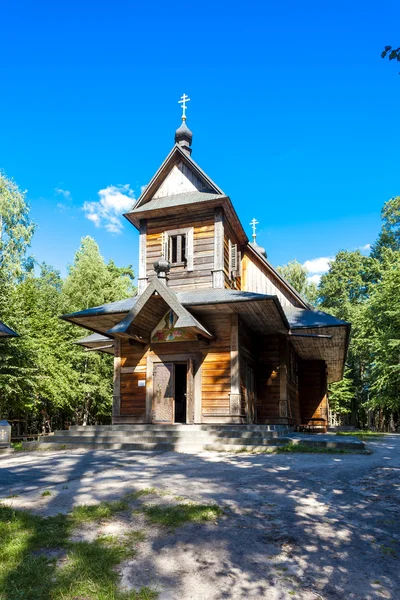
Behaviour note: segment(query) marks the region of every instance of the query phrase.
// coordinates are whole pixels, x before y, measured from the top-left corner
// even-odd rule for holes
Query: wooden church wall
[[[169,286],[176,291],[183,291],[191,289],[200,289],[212,287],[212,271],[214,267],[214,208],[206,208],[193,212],[183,211],[179,207],[176,216],[153,218],[147,222],[146,249],[146,277],[151,278],[155,277],[153,266],[154,262],[162,255],[162,232],[194,226],[193,243],[193,271],[189,271],[183,266],[172,266],[169,276]]]
[[[285,288],[282,284],[269,270],[267,266],[262,265],[262,262],[255,259],[246,251],[242,260],[242,290],[271,295],[276,295],[283,306],[293,306],[302,307],[298,300],[289,292]]]
[[[139,380],[146,381],[146,367],[147,363],[146,356],[146,347],[138,344],[132,345],[127,341],[123,340],[121,346],[121,359],[120,392],[121,396],[120,403],[120,417],[130,416],[129,422],[146,422],[146,386],[139,386]]]
[[[139,381],[146,381],[147,361],[148,356],[161,359],[168,354],[168,362],[175,355],[180,357],[193,354],[201,356],[201,413],[203,422],[212,422],[222,417],[230,417],[231,369],[230,337],[231,329],[230,314],[212,313],[202,315],[202,321],[207,328],[215,334],[216,339],[207,344],[203,342],[188,342],[158,343],[147,346],[131,344],[124,339],[121,344],[120,390],[120,413],[112,418],[114,423],[135,423],[146,422],[146,386],[139,385]]]
[[[229,416],[230,412],[231,372],[231,362],[230,345],[231,323],[229,314],[216,313],[201,317],[203,324],[216,335],[216,340],[210,343],[208,347],[203,349],[204,357],[202,364],[202,413],[204,422],[211,422],[219,416],[225,417]]]
[[[271,422],[276,423],[280,423],[279,404],[281,393],[280,362],[280,341],[279,336],[262,337],[259,348],[256,380],[257,394],[257,419],[259,423],[266,423]]]
[[[301,361],[299,373],[299,387],[301,411],[301,419],[304,424],[310,419],[323,419],[328,422],[327,376],[326,371],[326,365],[324,361]]]

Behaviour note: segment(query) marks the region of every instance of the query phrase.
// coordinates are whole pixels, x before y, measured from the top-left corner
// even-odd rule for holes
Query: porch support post
[[[146,267],[146,241],[147,225],[146,220],[141,219],[140,222],[139,248],[139,261],[138,284],[138,295],[142,293],[147,286]]]
[[[237,313],[231,315],[231,337],[230,348],[231,370],[231,380],[230,403],[230,414],[236,416],[241,414],[240,375],[239,352],[239,318]]]
[[[114,345],[114,365],[113,388],[113,398],[112,413],[112,417],[120,417],[120,410],[121,398],[120,394],[121,386],[121,339],[115,336]]]
[[[218,207],[215,209],[214,232],[214,258],[213,279],[213,288],[224,288],[224,231],[223,212],[222,208]]]
[[[286,338],[282,336],[279,341],[280,357],[279,378],[280,376],[280,389],[279,412],[279,417],[288,419],[288,401],[287,370],[288,366],[289,356],[288,342]]]
[[[147,356],[146,373],[146,417],[145,419],[146,423],[152,423],[152,414],[153,392],[153,361],[151,356]]]

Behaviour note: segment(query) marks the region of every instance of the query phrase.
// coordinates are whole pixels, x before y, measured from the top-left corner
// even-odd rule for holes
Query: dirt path
[[[131,587],[151,584],[161,591],[160,600],[285,599],[370,600],[381,598],[398,599],[400,586],[400,436],[387,436],[381,441],[370,442],[373,455],[265,455],[257,456],[205,453],[195,456],[177,454],[84,452],[33,453],[0,457],[0,497],[17,508],[31,509],[42,515],[70,511],[74,505],[114,499],[131,490],[154,487],[194,501],[216,503],[226,508],[227,516],[214,523],[188,525],[171,532],[151,527],[144,522],[133,524],[146,529],[147,536],[137,557],[121,568],[122,584]],[[133,525],[116,521],[106,527],[124,527]],[[47,490],[51,492],[50,497],[40,495]]]

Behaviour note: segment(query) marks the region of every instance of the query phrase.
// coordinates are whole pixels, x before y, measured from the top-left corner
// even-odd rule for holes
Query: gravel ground
[[[400,599],[400,577],[400,436],[392,435],[368,443],[372,455],[289,454],[285,455],[242,455],[203,453],[195,456],[172,453],[154,453],[91,451],[40,452],[0,456],[0,498],[6,503],[44,515],[69,512],[75,505],[115,499],[129,491],[152,487],[198,502],[216,503],[226,509],[226,515],[214,523],[192,524],[170,531],[148,524],[142,513],[130,513],[96,525],[96,534],[123,533],[132,529],[146,531],[146,538],[141,544],[136,558],[120,565],[121,585],[128,588],[150,585],[160,590],[160,600],[245,600],[252,599],[284,600],[292,598],[303,600],[372,600],[380,598]],[[42,497],[42,492],[49,490],[51,495]]]

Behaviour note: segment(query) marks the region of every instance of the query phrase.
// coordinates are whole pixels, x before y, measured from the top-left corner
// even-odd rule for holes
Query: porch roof
[[[77,345],[79,345],[89,349],[97,350],[108,353],[114,355],[114,339],[110,337],[96,333],[91,334],[74,342]]]
[[[327,364],[329,382],[339,381],[342,377],[347,350],[350,330],[349,324],[321,311],[282,306],[276,296],[229,289],[210,289],[175,293],[170,288],[162,286],[161,292],[171,295],[186,314],[181,326],[193,327],[194,331],[207,337],[212,337],[212,332],[207,331],[201,323],[201,316],[211,312],[233,312],[239,314],[243,322],[254,331],[262,335],[281,334],[290,336],[291,341],[299,356],[305,360],[324,360]],[[148,305],[147,314],[143,314],[143,308],[155,291],[151,282],[142,295],[62,316],[64,319],[111,338],[131,332],[145,344],[151,327],[156,326],[156,321],[161,319],[171,305],[161,298],[151,301],[153,306]],[[143,326],[152,314],[153,319],[143,337]],[[81,345],[89,345],[82,338]]]

